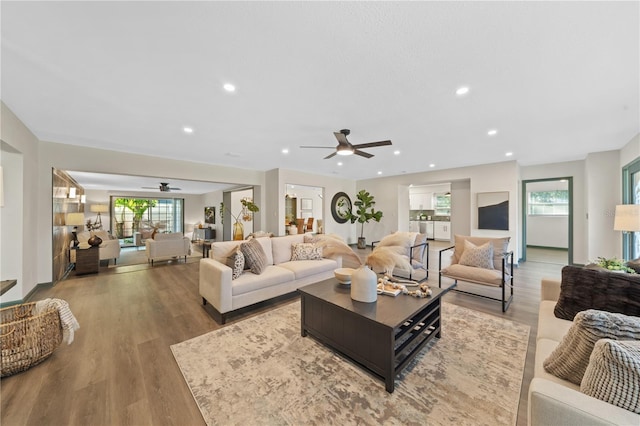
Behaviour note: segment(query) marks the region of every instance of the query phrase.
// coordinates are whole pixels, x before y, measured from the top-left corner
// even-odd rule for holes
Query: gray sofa
[[[559,297],[562,282],[543,278],[542,283],[536,344],[534,375],[529,387],[528,420],[528,425],[640,425],[640,415],[592,397],[580,392],[580,387],[566,380],[561,379],[545,371],[543,367],[544,360],[548,358],[572,325],[571,321],[557,318],[553,312]]]
[[[303,286],[334,277],[334,270],[342,266],[342,260],[340,256],[334,259],[324,258],[320,260],[301,260],[291,261],[292,245],[305,242],[303,234],[270,238],[257,238],[267,257],[267,268],[259,275],[245,270],[238,279],[232,280],[232,269],[225,264],[227,257],[242,241],[213,242],[208,257],[200,261],[199,278],[199,290],[204,304],[209,303],[214,307],[216,321],[224,324],[228,314],[238,309],[282,295],[292,292]]]

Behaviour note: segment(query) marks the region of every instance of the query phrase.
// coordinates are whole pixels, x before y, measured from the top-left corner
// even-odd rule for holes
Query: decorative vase
[[[366,247],[366,238],[362,237],[358,237],[357,246],[358,249],[365,249]]]
[[[244,228],[242,223],[238,221],[236,221],[233,225],[233,240],[243,240],[244,238]]]
[[[89,245],[93,247],[98,246],[102,243],[102,239],[94,234],[95,233],[91,232],[91,236],[87,241]]]
[[[354,272],[351,277],[351,299],[358,301],[368,303],[377,302],[377,275],[366,264]]]

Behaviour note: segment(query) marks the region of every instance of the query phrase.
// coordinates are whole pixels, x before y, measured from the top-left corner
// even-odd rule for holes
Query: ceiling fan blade
[[[374,156],[373,154],[370,154],[366,152],[362,151],[356,149],[354,152],[355,155],[358,155],[366,158],[370,158]]]
[[[157,187],[141,187],[141,189],[157,189]]]
[[[336,132],[334,132],[334,135],[340,144],[345,144],[350,145],[350,144],[346,137],[347,136],[342,133]]]
[[[392,143],[389,139],[385,141],[373,142],[353,145],[354,148],[366,148],[384,146],[392,145]]]
[[[180,188],[174,187],[170,187],[170,190],[183,190]]]
[[[300,146],[300,148],[322,148],[331,149],[335,149],[335,147],[321,146]]]
[[[325,159],[329,159],[335,156],[336,154],[336,152],[333,153],[324,158]]]

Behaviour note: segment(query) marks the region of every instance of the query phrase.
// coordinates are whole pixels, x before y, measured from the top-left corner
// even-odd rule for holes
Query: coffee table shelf
[[[394,391],[396,375],[401,372],[429,341],[436,337],[441,337],[440,313],[441,309],[441,297],[446,291],[439,289],[433,289],[433,296],[421,299],[403,295],[395,297],[380,295],[376,303],[364,303],[351,300],[350,290],[339,285],[335,278],[298,289],[301,295],[301,336],[310,334],[322,343],[354,361],[359,365],[384,380],[386,390],[390,393]]]

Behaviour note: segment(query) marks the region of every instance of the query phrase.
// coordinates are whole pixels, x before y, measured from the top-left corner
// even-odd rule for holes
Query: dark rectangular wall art
[[[509,230],[509,192],[489,192],[477,194],[478,214],[478,229],[505,230]]]
[[[215,224],[215,207],[205,207],[204,209],[205,223],[211,224]]]

